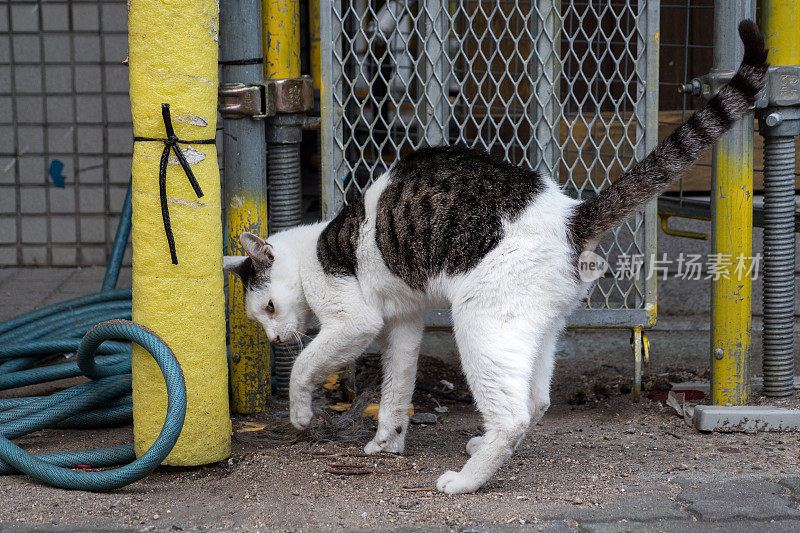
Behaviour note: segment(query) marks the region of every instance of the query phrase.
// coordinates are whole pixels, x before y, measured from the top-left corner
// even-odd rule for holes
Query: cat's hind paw
[[[461,472],[447,471],[439,477],[437,481],[437,489],[446,494],[456,494],[473,493],[482,485],[476,480]]]

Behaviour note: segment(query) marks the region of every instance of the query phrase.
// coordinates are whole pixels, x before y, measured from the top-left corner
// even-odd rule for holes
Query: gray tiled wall
[[[62,0],[0,0],[0,265],[100,265],[106,263],[129,178],[132,141],[127,69],[123,62],[127,55],[127,16],[125,0],[109,0],[86,2]],[[48,172],[53,161],[63,163],[63,187]]]

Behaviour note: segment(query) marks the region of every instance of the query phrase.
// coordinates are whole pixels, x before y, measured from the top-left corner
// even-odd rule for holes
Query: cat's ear
[[[223,256],[223,270],[237,275],[247,287],[252,267],[252,259],[248,256]]]
[[[274,258],[272,251],[272,246],[262,239],[254,234],[249,232],[243,232],[240,236],[240,241],[245,251],[252,260],[257,269],[265,269],[272,265]]]

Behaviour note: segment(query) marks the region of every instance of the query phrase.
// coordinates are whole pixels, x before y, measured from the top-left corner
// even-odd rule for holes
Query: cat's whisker
[[[298,351],[298,355],[304,348],[303,341],[302,343],[301,333],[300,333],[296,331],[292,334],[294,340],[299,347]]]

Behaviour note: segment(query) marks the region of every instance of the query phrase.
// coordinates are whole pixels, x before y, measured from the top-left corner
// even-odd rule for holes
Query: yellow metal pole
[[[276,79],[299,78],[301,74],[300,69],[300,39],[299,0],[264,0],[262,7],[262,41],[265,52],[265,77],[269,79]]]
[[[766,45],[769,50],[768,60],[771,65],[800,65],[800,3],[796,0],[761,0],[761,26]]]
[[[172,465],[198,465],[222,460],[230,456],[230,433],[222,262],[221,199],[216,147],[212,144],[183,143],[179,145],[204,195],[199,198],[174,154],[170,154],[166,172],[166,199],[178,263],[173,264],[162,218],[159,183],[159,167],[165,145],[158,141],[135,142],[132,165],[133,247],[133,320],[153,329],[172,348],[182,368],[187,390],[187,412],[180,438],[164,463]],[[134,132],[136,137],[167,138],[161,103],[169,104],[175,135],[180,139],[198,140],[215,139],[217,111],[218,31],[218,7],[215,0],[128,0],[130,93]],[[147,450],[160,432],[167,408],[165,383],[155,362],[142,348],[133,345],[134,442],[137,455]]]
[[[320,0],[309,0],[309,34],[311,74],[312,78],[313,88],[318,94],[321,88],[321,50],[320,27]]]
[[[712,281],[711,324],[711,382],[712,402],[716,405],[742,405],[748,403],[750,392],[751,325],[752,280],[750,274],[736,271],[731,265],[741,260],[749,267],[752,255],[753,124],[753,114],[749,113],[726,134],[714,147],[712,157],[712,254],[708,262],[715,262],[719,271],[728,271]],[[736,37],[739,20],[752,17],[755,8],[748,2],[731,2],[727,0],[717,0],[715,4],[714,37],[715,48],[713,73],[735,72],[743,53],[742,46]]]
[[[247,118],[231,118],[223,119],[223,143],[225,164],[223,197],[225,204],[227,253],[231,255],[245,255],[238,237],[245,231],[265,236],[267,229],[266,148],[264,121]],[[231,395],[231,408],[235,413],[248,414],[266,410],[271,389],[269,339],[260,324],[247,318],[244,306],[244,289],[242,280],[232,273],[228,279],[228,319]],[[263,54],[261,39],[261,0],[225,0],[221,5],[221,28],[220,45],[222,58],[252,58]],[[221,72],[223,82],[253,84],[263,80],[263,66],[223,64]]]
[[[741,257],[749,271],[752,254],[752,183],[753,161],[752,142],[753,128],[752,115],[746,115],[742,122],[742,126],[727,134],[726,138],[718,142],[713,153],[713,163],[716,169],[713,187],[712,246],[712,256],[721,263],[730,261],[734,266]],[[716,405],[743,405],[747,403],[750,395],[751,322],[752,281],[749,274],[735,272],[731,267],[728,275],[712,282],[712,356],[711,360],[712,402]]]
[[[240,278],[230,274],[228,282],[228,322],[230,342],[231,408],[235,413],[246,414],[262,412],[267,409],[267,399],[271,391],[270,370],[270,350],[269,339],[260,324],[249,319],[244,308],[244,287]],[[236,235],[244,231],[252,231],[260,235],[262,230],[266,231],[266,216],[267,210],[265,198],[241,196],[229,202],[226,209],[227,243],[228,252],[233,255],[244,255],[245,253]]]

